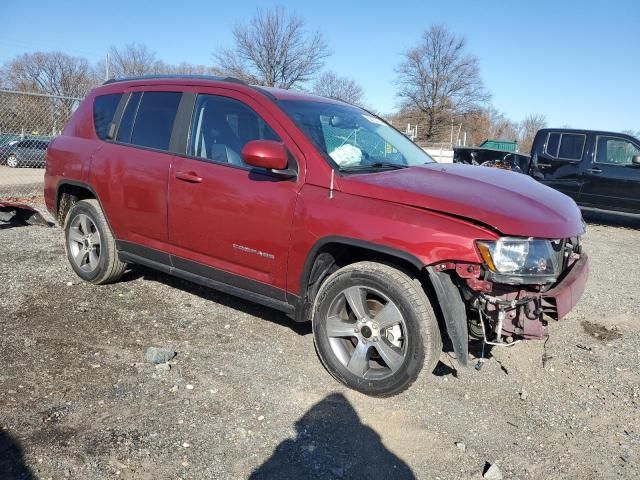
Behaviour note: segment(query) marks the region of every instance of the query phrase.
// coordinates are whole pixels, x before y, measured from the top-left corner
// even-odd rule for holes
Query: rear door
[[[94,155],[91,165],[92,182],[96,187],[104,208],[118,239],[161,250],[165,248],[167,240],[167,186],[169,170],[173,156],[170,148],[175,119],[183,93],[171,87],[154,86],[133,88],[126,92],[124,100],[126,104],[120,119],[118,128]],[[98,135],[105,133],[96,131]]]
[[[582,183],[582,167],[581,162],[586,145],[586,135],[578,133],[556,132],[550,131],[547,136],[542,152],[537,154],[537,159],[533,167],[534,171],[532,175],[541,182],[568,195],[577,201],[579,196]]]
[[[596,135],[595,140],[595,154],[590,156],[589,165],[584,174],[584,182],[580,197],[580,203],[587,206],[612,210],[640,213],[640,166],[632,163],[632,158],[640,153],[640,142],[614,135]]]
[[[176,158],[172,166],[169,181],[169,237],[175,256],[172,260],[175,267],[275,298],[283,299],[286,285],[286,268],[294,207],[304,171],[300,163],[304,157],[292,140],[267,109],[245,94],[221,88],[209,88],[195,96],[188,136],[187,154]],[[283,142],[291,154],[289,168],[298,169],[298,178],[278,178],[261,169],[247,166],[241,158],[242,147],[252,140],[270,140]]]

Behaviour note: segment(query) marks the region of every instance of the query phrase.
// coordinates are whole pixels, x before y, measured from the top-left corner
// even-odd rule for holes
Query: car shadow
[[[12,437],[7,431],[0,429],[0,477],[4,480],[28,480],[36,478],[25,462],[22,448],[17,440]]]
[[[640,230],[640,216],[636,215],[628,215],[620,213],[613,213],[601,211],[582,210],[583,218],[588,225],[602,225]]]
[[[355,409],[343,395],[338,393],[329,395],[309,409],[295,424],[296,437],[285,440],[276,447],[272,455],[249,476],[250,480],[321,479],[355,478],[415,479],[416,477],[408,465],[385,447],[376,431],[362,423]]]
[[[312,333],[311,322],[296,322],[280,311],[259,305],[253,302],[209,288],[136,264],[121,277],[120,282],[126,282],[141,279],[157,282],[197,296],[205,300],[217,303],[222,305],[282,326],[287,327],[299,335],[304,336]]]

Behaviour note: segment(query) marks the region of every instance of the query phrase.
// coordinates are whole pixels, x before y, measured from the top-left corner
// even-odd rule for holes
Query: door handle
[[[588,171],[586,172],[593,174],[598,174],[602,173],[602,170],[599,168],[591,168],[586,170]]]
[[[203,179],[194,172],[176,172],[175,176],[177,179],[191,183],[201,183]]]
[[[543,169],[545,169],[550,167],[553,165],[546,163],[542,163],[538,162],[537,164],[538,168]]]

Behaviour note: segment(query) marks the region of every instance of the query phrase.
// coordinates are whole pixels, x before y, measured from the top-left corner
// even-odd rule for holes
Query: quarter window
[[[199,95],[196,102],[189,139],[188,153],[192,156],[214,162],[244,167],[249,167],[241,160],[241,151],[245,144],[253,140],[270,140],[281,141],[278,136],[267,123],[250,108],[238,100],[214,95]]]
[[[619,138],[613,137],[597,136],[596,163],[605,163],[619,165],[631,165],[633,156],[640,155],[640,148],[629,141]]]
[[[94,101],[93,110],[94,125],[96,134],[100,139],[104,140],[108,138],[109,129],[113,120],[116,110],[122,96],[122,92],[116,94],[112,94],[97,96]]]
[[[169,148],[172,130],[182,93],[178,92],[144,92],[136,115],[130,142],[135,145],[162,150],[168,150]]]

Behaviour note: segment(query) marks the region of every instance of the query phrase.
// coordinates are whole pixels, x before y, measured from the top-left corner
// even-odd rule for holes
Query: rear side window
[[[581,160],[584,146],[586,137],[582,134],[560,133],[550,133],[548,136],[545,151],[550,156],[561,159],[572,160]]]
[[[581,160],[586,136],[578,134],[562,134],[558,156],[558,158],[573,160]]]
[[[116,111],[118,105],[122,96],[122,93],[117,93],[115,94],[111,94],[98,96],[94,99],[93,110],[94,128],[95,126],[96,135],[103,140],[108,139],[109,129]]]
[[[162,150],[168,150],[169,148],[172,130],[182,93],[178,92],[145,92],[142,96],[135,119],[130,142],[135,145]]]

